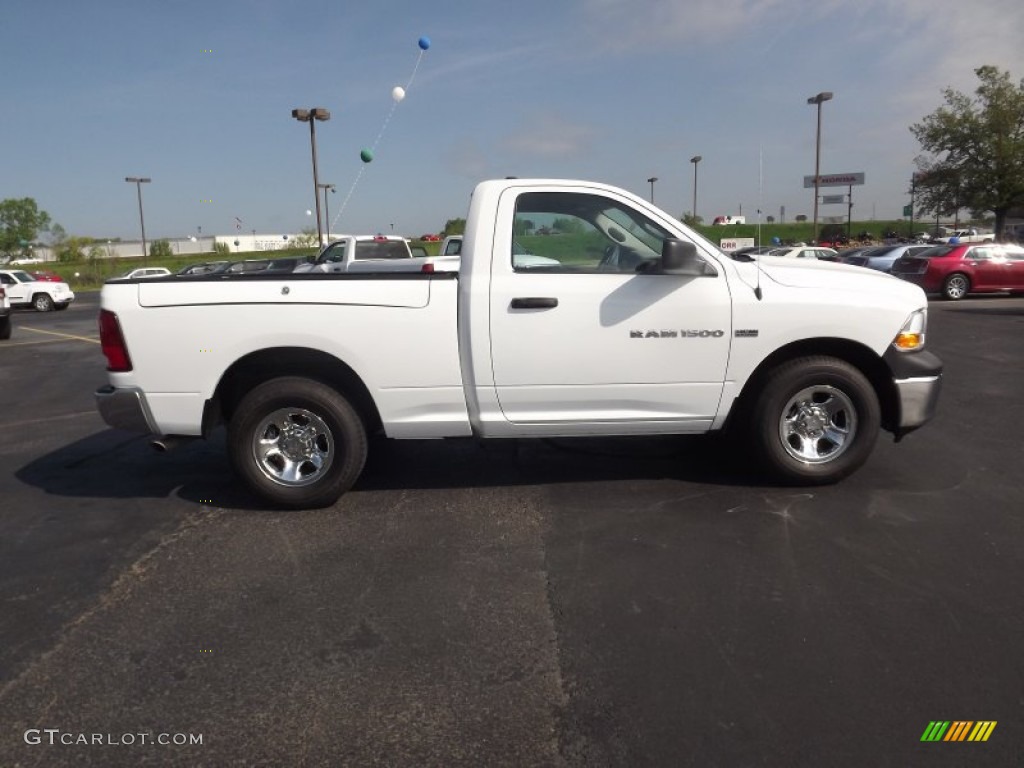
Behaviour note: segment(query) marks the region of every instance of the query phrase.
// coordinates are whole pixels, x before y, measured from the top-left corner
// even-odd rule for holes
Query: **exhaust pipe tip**
[[[150,441],[150,446],[156,451],[160,453],[166,453],[183,444],[194,439],[189,437],[169,436],[161,436]]]

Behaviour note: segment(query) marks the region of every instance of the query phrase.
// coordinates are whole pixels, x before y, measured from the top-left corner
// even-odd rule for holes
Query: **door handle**
[[[554,308],[558,306],[558,299],[551,297],[520,297],[518,298],[513,298],[510,305],[512,309],[543,309]]]

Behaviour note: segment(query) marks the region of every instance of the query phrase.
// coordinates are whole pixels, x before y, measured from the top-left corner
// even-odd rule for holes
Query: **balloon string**
[[[337,223],[343,213],[359,182],[365,170],[365,164],[359,170],[348,191],[335,217],[331,224],[331,229],[336,230]]]
[[[336,229],[336,225],[343,213],[366,169],[366,163],[363,163],[331,224],[331,229]],[[371,153],[375,151],[377,146],[382,138],[399,103],[398,101],[394,101],[370,149]],[[421,49],[416,61],[411,75],[405,87],[406,91],[410,90],[424,56],[425,51]]]

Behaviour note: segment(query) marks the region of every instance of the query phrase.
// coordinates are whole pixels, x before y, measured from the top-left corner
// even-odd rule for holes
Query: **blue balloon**
[[[421,36],[418,41],[418,45],[420,49],[425,51],[430,48],[431,43],[430,38],[426,36]]]
[[[781,244],[781,239],[777,236],[773,236],[772,239],[772,244],[777,245]]]

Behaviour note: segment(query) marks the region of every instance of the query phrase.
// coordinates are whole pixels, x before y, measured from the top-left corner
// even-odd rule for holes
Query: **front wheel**
[[[807,357],[784,363],[769,373],[752,412],[751,432],[753,447],[763,466],[773,479],[787,483],[813,485],[835,483],[865,464],[880,430],[880,408],[874,388],[860,371],[845,361],[828,357]]]
[[[282,377],[265,382],[247,393],[239,403],[228,425],[228,450],[233,468],[256,493],[277,506],[288,508],[316,508],[330,506],[355,483],[365,463],[367,452],[367,438],[362,420],[346,398],[332,388],[320,382],[297,377]]]
[[[49,294],[43,293],[34,295],[32,303],[35,310],[41,312],[48,312],[54,310],[54,303],[52,298]]]
[[[955,273],[947,277],[943,285],[943,297],[948,300],[955,301],[962,299],[969,293],[970,287],[970,281],[968,277],[961,273]]]

